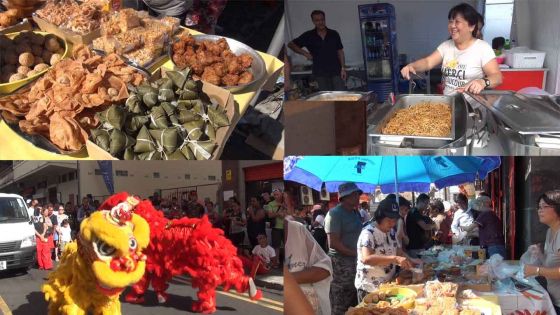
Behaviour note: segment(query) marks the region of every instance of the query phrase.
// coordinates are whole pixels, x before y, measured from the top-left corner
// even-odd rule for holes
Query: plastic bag
[[[539,245],[533,244],[535,245],[530,245],[525,253],[521,256],[520,261],[521,263],[531,265],[542,265],[542,264],[544,260],[544,255]]]
[[[488,272],[489,276],[493,279],[497,279],[502,280],[513,276],[520,271],[520,265],[512,265],[505,263],[502,256],[498,254],[493,254],[485,263],[488,267]]]

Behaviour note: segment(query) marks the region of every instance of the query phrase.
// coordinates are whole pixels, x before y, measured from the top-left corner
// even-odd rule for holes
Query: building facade
[[[103,177],[100,164],[96,161],[14,161],[11,167],[6,167],[0,171],[0,191],[17,193],[27,198],[37,199],[41,202],[78,202],[82,196],[90,196],[95,200],[101,201],[110,194]],[[208,198],[214,202],[221,195],[222,171],[221,161],[208,161],[204,163],[193,161],[167,161],[160,163],[155,161],[146,163],[134,163],[122,161],[111,161],[114,192],[126,191],[145,198],[157,192],[163,197],[181,196],[183,192],[195,190],[200,200]]]

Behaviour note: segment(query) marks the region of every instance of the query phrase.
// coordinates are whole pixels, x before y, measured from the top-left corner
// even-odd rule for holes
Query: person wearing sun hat
[[[360,197],[362,190],[354,183],[344,183],[339,186],[338,190],[339,204],[328,212],[325,221],[325,231],[328,237],[329,251],[329,256],[331,257],[333,269],[333,280],[331,284],[330,297],[333,315],[343,314],[347,311],[349,307],[357,305],[357,300],[356,289],[354,286],[354,280],[356,272],[356,265],[357,243],[362,227],[362,222],[361,217],[358,211]]]
[[[399,206],[396,201],[396,198],[387,198],[381,201],[374,215],[374,219],[361,231],[357,246],[357,272],[355,278],[355,286],[357,290],[357,294],[358,302],[361,302],[368,293],[378,290],[381,284],[391,282],[395,275],[397,265],[404,269],[411,269],[413,265],[422,262],[416,259],[412,259],[407,256],[399,245],[394,227],[401,216]]]

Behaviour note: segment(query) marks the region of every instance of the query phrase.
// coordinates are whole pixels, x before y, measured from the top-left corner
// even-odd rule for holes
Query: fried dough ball
[[[42,57],[37,57],[36,55],[35,59],[34,66],[45,63]]]
[[[40,72],[49,68],[49,65],[48,65],[44,63],[40,63],[35,66],[33,70],[38,71],[36,72]]]
[[[33,45],[31,46],[33,55],[37,57],[42,56],[43,50],[43,48],[39,45]]]
[[[25,43],[16,44],[16,52],[17,54],[28,53],[32,53],[32,49],[31,44],[30,46],[27,42],[23,42]]]
[[[13,82],[21,80],[26,78],[26,76],[22,74],[18,73],[17,73],[15,74],[14,74],[9,77],[9,81],[10,83]]]
[[[53,54],[49,51],[45,49],[42,54],[41,57],[44,62],[50,62],[51,58]]]
[[[39,72],[40,71],[32,70],[27,73],[27,77],[29,78],[38,74]]]
[[[31,71],[31,68],[27,66],[19,66],[17,69],[17,73],[24,75],[27,75],[28,72]]]
[[[47,36],[46,40],[45,38],[45,43],[44,45],[47,50],[51,52],[55,53],[61,50],[61,46],[59,42],[56,37],[52,36]]]
[[[4,55],[4,60],[5,64],[10,65],[16,65],[18,62],[18,57],[15,52],[10,50],[11,51],[7,51]]]
[[[18,58],[19,63],[24,66],[31,67],[34,63],[34,56],[32,53],[28,52],[23,52],[25,53],[21,53]]]
[[[62,59],[62,56],[60,54],[56,54],[56,53],[52,55],[50,59],[50,62],[49,62],[51,66],[53,66],[57,63]]]
[[[31,42],[33,45],[37,45],[41,46],[44,45],[45,41],[45,37],[43,35],[34,33],[31,38]]]

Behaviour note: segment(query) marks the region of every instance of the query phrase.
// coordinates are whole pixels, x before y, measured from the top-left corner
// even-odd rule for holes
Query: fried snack
[[[426,298],[431,299],[436,299],[442,297],[450,297],[455,298],[457,293],[458,287],[457,283],[447,282],[432,281],[426,283],[425,288],[425,294]]]
[[[451,134],[451,126],[452,114],[450,105],[443,103],[422,102],[405,109],[397,110],[395,114],[385,125],[382,129],[382,134],[395,135],[421,136],[440,137],[449,137]]]
[[[70,151],[79,150],[85,143],[89,129],[95,127],[98,123],[92,112],[102,111],[106,106],[112,103],[125,100],[128,96],[127,83],[137,87],[145,78],[134,69],[128,66],[114,53],[103,57],[93,54],[85,45],[77,45],[74,49],[72,58],[60,61],[47,73],[30,87],[23,91],[0,99],[0,110],[8,112],[19,119],[19,127],[28,134],[42,134],[61,150]]]
[[[359,307],[351,307],[346,311],[345,315],[407,315],[408,311],[404,308],[400,307],[380,307],[369,305]]]
[[[198,42],[190,35],[182,35],[178,39],[172,46],[172,61],[180,68],[191,68],[198,78],[216,85],[227,86],[235,86],[249,83],[255,78],[250,70],[253,60],[252,56],[248,54],[243,54],[236,56],[230,49],[224,37],[216,41],[212,41],[206,40]]]
[[[59,27],[69,30],[78,34],[85,35],[100,27],[100,22],[105,15],[100,4],[94,3],[84,2],[80,4],[72,0],[60,0],[62,1],[49,0],[44,7],[36,11],[36,14],[47,21]]]
[[[459,314],[460,315],[479,315],[483,314],[479,311],[477,310],[466,309],[462,310]]]
[[[0,49],[2,57],[0,61],[0,83],[13,82],[25,79],[33,76],[55,64],[62,56],[58,54],[54,54],[59,56],[58,60],[45,60],[42,58],[46,51],[49,53],[49,48],[64,51],[64,42],[59,38],[51,34],[46,36],[28,31],[21,32],[12,39],[4,35],[0,35]]]

